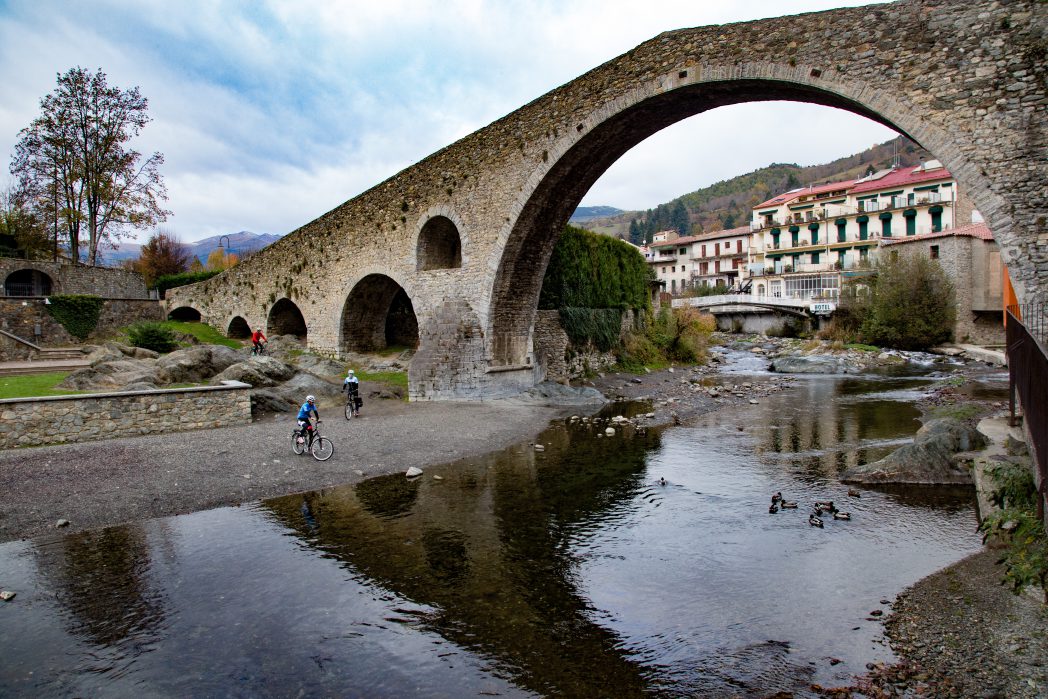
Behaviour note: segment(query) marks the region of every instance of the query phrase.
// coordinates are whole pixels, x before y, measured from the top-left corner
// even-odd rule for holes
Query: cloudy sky
[[[251,0],[246,2],[137,0],[0,0],[0,72],[5,78],[0,111],[0,178],[5,178],[18,132],[38,114],[40,98],[54,89],[56,75],[74,66],[105,70],[112,86],[141,88],[153,120],[134,144],[140,152],[162,151],[172,217],[164,227],[187,241],[242,230],[283,235],[446,145],[665,30],[865,4],[870,0],[463,0]],[[820,163],[889,139],[893,132],[861,117],[824,107],[778,102],[721,108],[674,125],[637,146],[610,169],[582,203],[639,210],[772,162]]]

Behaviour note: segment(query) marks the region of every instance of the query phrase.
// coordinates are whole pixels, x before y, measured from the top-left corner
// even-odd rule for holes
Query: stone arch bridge
[[[1048,61],[1048,11],[1041,0],[904,0],[893,3],[727,25],[670,31],[653,38],[419,162],[315,220],[216,278],[169,293],[168,310],[186,307],[217,327],[241,334],[247,326],[300,334],[313,350],[334,354],[417,341],[418,349],[408,376],[412,399],[480,399],[513,393],[542,380],[540,365],[533,356],[532,333],[540,285],[556,239],[581,198],[606,169],[630,148],[666,126],[716,107],[751,101],[792,100],[841,108],[881,122],[919,142],[946,165],[971,196],[997,238],[1021,302],[1032,299],[1048,281],[1048,148],[1046,68]]]

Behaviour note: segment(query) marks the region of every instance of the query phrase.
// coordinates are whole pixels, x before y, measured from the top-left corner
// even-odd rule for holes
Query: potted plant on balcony
[[[793,266],[791,265],[785,265],[783,268],[783,273],[789,273],[793,272]]]

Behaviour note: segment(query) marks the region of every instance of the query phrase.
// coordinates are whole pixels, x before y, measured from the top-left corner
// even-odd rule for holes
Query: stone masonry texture
[[[24,260],[12,258],[0,258],[0,280],[5,280],[13,273],[22,270],[35,270],[48,276],[51,280],[52,294],[91,295],[116,299],[145,299],[149,297],[143,277],[136,272],[120,269],[32,260]]]
[[[162,433],[246,424],[251,421],[250,386],[238,383],[225,386],[41,398],[0,400],[0,449],[97,440],[120,436]]]
[[[793,100],[838,107],[880,121],[916,140],[948,166],[993,230],[1021,302],[1043,298],[1048,276],[1048,85],[1048,12],[1042,0],[902,0],[894,3],[663,33],[437,152],[306,225],[217,278],[169,292],[168,310],[186,305],[199,311],[204,320],[224,330],[237,318],[265,328],[273,305],[285,298],[301,310],[310,349],[334,355],[349,351],[356,325],[380,329],[393,301],[386,279],[405,290],[418,321],[418,351],[409,373],[411,399],[480,399],[516,392],[542,379],[542,363],[535,358],[533,336],[539,289],[554,243],[577,204],[600,175],[625,152],[655,132],[688,117],[721,106],[760,100]],[[461,255],[430,256],[427,240],[435,228],[444,247]],[[385,290],[382,294],[353,294],[359,285]],[[362,308],[351,298],[382,298]]]

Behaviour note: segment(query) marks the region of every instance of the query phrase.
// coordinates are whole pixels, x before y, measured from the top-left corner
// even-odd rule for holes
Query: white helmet
[[[311,395],[309,395],[306,397],[306,401],[311,403],[314,402],[315,402],[315,396]]]
[[[347,375],[351,376],[354,375],[354,371],[353,369],[349,369],[347,373]]]

